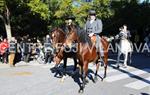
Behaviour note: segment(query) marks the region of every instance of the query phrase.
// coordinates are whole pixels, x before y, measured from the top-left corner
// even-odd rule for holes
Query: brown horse
[[[60,28],[54,28],[51,33],[50,35],[51,35],[53,47],[56,49],[55,55],[54,56],[59,56],[60,59],[59,62],[57,61],[55,61],[55,57],[54,58],[54,62],[58,63],[57,64],[60,63],[60,62],[63,58],[64,62],[63,68],[66,70],[67,58],[73,58],[75,66],[74,64],[74,70],[72,71],[75,71],[77,66],[77,59],[75,53],[71,52],[72,53],[68,52],[61,51],[61,47],[62,48],[65,41],[66,37],[67,34]],[[57,52],[62,52],[62,54],[60,55],[56,55],[59,53]],[[64,73],[65,75],[65,72]]]
[[[91,40],[91,39],[88,35],[84,30],[77,30],[75,27],[71,26],[70,29],[70,31],[65,41],[64,47],[65,46],[71,47],[72,42],[73,43],[77,43],[76,47],[77,49],[77,57],[79,61],[79,65],[81,66],[81,71],[83,84],[80,89],[79,92],[80,90],[80,92],[84,90],[85,85],[88,81],[86,79],[88,69],[88,65],[90,62],[94,62],[96,63],[96,67],[95,78],[94,78],[96,82],[97,78],[97,74],[99,67],[98,60],[100,57],[100,53],[97,53],[96,48],[94,44],[91,42],[94,40],[96,39],[96,36],[94,36],[92,37],[92,41]],[[105,69],[104,74],[104,78],[106,77],[106,73],[108,61],[108,44],[109,44],[106,39],[102,37],[101,41],[103,45],[104,51],[104,67]],[[61,58],[59,58],[62,54],[63,56],[62,51],[64,51],[63,47],[58,54],[59,55],[55,57],[56,60],[59,64],[60,59]]]
[[[55,27],[57,28],[55,28],[52,30],[50,35],[52,40],[52,44],[55,49],[56,47],[57,49],[58,45],[62,45],[64,43],[66,34],[61,28]]]

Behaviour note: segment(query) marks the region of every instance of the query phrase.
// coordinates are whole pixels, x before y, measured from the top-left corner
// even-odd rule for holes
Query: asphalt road
[[[62,82],[58,71],[62,70],[61,66],[57,71],[53,71],[51,68],[55,65],[53,64],[40,64],[36,61],[32,61],[29,63],[20,62],[16,64],[16,67],[14,67],[10,68],[9,66],[4,64],[0,64],[0,95],[150,95],[150,57],[148,57],[142,54],[134,54],[132,59],[133,63],[127,68],[126,69],[121,67],[120,69],[115,68],[116,55],[111,54],[109,58],[109,65],[107,74],[107,78],[102,81],[100,77],[99,77],[97,82],[95,84],[92,80],[93,76],[94,76],[93,71],[95,71],[95,65],[90,63],[89,68],[89,73],[88,78],[89,82],[86,86],[84,92],[85,93],[80,94],[78,93],[80,80],[77,72],[73,77],[72,72],[73,64],[72,59],[68,59],[67,75],[64,81],[65,82]],[[102,77],[103,75],[103,67],[101,67],[98,74]]]

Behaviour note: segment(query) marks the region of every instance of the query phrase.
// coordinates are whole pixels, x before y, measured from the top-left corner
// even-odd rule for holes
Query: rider
[[[75,27],[74,19],[75,21],[75,17],[73,16],[70,16],[66,17],[65,24],[66,22],[66,24],[64,28],[64,30],[66,33],[69,32],[68,26],[74,25]]]
[[[121,28],[118,29],[120,30],[119,37],[122,39],[128,39],[130,42],[131,35],[129,30],[127,29],[127,25],[124,24]]]
[[[97,54],[99,52],[101,56],[102,60],[104,56],[104,53],[101,41],[100,42],[101,37],[99,36],[102,31],[102,29],[103,25],[101,20],[96,17],[96,11],[94,10],[90,10],[89,13],[89,19],[87,20],[84,28],[87,33],[88,33],[89,37],[91,37],[95,35],[96,35],[96,44]]]

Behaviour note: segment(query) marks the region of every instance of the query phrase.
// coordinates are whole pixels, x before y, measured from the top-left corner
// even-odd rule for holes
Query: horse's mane
[[[79,38],[79,40],[83,43],[88,43],[91,47],[92,45],[92,43],[90,38],[87,33],[84,29],[79,29],[77,30],[77,34]]]
[[[79,37],[79,41],[85,44],[88,43],[91,47],[92,43],[90,37],[88,35],[85,30],[73,25],[72,25],[68,28],[72,29],[72,31],[76,32],[78,37]]]

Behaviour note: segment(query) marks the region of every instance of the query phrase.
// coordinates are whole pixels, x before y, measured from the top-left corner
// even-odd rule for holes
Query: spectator
[[[150,32],[144,39],[144,40],[149,47],[150,47]]]
[[[17,50],[17,46],[16,39],[13,37],[12,37],[9,44],[9,55],[8,62],[9,60],[10,67],[14,67],[15,66],[14,62],[15,56]]]
[[[47,63],[51,63],[52,59],[52,52],[53,50],[52,49],[51,40],[49,35],[46,35],[46,39],[44,44],[45,56],[45,63],[44,61],[45,65]]]
[[[1,51],[1,44],[2,40],[0,38],[0,62],[2,62],[2,58]]]
[[[6,38],[4,38],[4,39],[1,43],[0,48],[2,57],[2,61],[3,63],[7,63],[8,61],[8,46],[9,48],[8,42]]]
[[[137,31],[135,33],[134,41],[137,45],[138,43],[139,45],[140,37]]]

